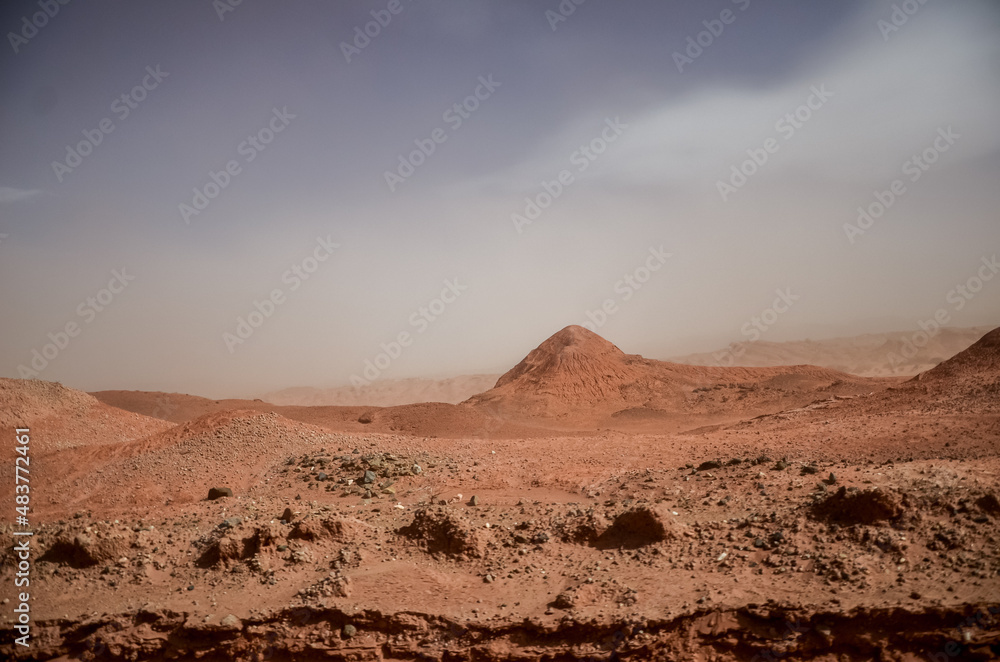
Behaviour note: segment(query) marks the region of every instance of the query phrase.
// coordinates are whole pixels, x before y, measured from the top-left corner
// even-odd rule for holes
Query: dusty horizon
[[[551,334],[570,324],[584,325],[631,352],[658,359],[719,350],[734,342],[774,342],[994,325],[1000,305],[998,251],[1000,70],[1000,11],[990,3],[882,5],[854,2],[818,7],[735,0],[708,4],[470,2],[454,7],[438,2],[334,6],[308,1],[291,8],[218,2],[192,6],[134,3],[91,6],[34,1],[8,2],[0,15],[6,41],[0,84],[8,100],[0,117],[0,307],[8,313],[0,355],[0,375],[58,381],[88,390],[123,388],[247,396],[283,387],[351,385],[389,347],[401,346],[375,380],[501,372]]]

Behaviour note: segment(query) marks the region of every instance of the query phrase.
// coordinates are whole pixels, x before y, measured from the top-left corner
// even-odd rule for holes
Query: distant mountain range
[[[762,341],[734,343],[717,351],[669,358],[669,362],[690,365],[729,367],[771,367],[801,365],[812,365],[860,376],[875,377],[909,377],[925,371],[966,349],[990,331],[990,326],[962,328],[945,328],[926,342],[915,332],[880,333],[828,339],[781,342]],[[294,387],[263,394],[259,398],[272,404],[286,406],[368,406],[385,407],[430,402],[457,404],[495,387],[501,374],[475,374],[439,379],[378,380],[367,386],[330,388]]]

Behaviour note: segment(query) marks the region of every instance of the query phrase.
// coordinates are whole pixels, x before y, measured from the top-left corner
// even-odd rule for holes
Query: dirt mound
[[[256,409],[267,411],[274,409],[272,404],[259,400],[228,399],[216,400],[180,393],[109,390],[90,393],[94,398],[108,405],[147,416],[175,423],[184,423],[212,413],[239,409],[243,410]]]
[[[429,402],[456,404],[493,386],[500,375],[476,374],[440,379],[428,379],[416,378],[396,380],[380,379],[367,385],[358,387],[351,386],[323,389],[308,387],[294,387],[261,395],[262,400],[281,406],[365,406],[388,407]]]
[[[422,544],[431,555],[439,553],[450,556],[477,558],[483,555],[487,541],[484,531],[473,527],[467,518],[445,508],[434,507],[418,510],[412,522],[408,525],[399,529],[398,533]]]
[[[57,461],[47,463],[38,470],[46,485],[45,499],[32,503],[39,514],[55,508],[62,512],[83,508],[98,511],[106,508],[138,510],[161,507],[167,502],[186,503],[203,500],[211,487],[228,486],[240,498],[245,498],[251,488],[260,484],[265,473],[281,463],[288,453],[335,445],[339,438],[325,430],[286,419],[276,414],[239,410],[206,415],[194,421],[169,428],[161,433],[124,443],[67,449]],[[208,503],[223,503],[235,500],[231,497]],[[124,490],[122,485],[135,485],[138,489]]]
[[[56,533],[53,541],[38,560],[80,569],[114,562],[121,557],[129,555],[129,551],[135,540],[135,536],[113,530],[98,523],[93,526],[85,527],[79,525],[69,527]]]
[[[208,535],[194,543],[201,551],[197,563],[197,567],[208,568],[220,566],[227,567],[234,563],[253,560],[260,554],[275,554],[277,545],[285,536],[287,527],[277,524],[261,524],[253,526],[243,525],[239,517],[225,520]],[[256,566],[261,567],[265,565],[257,560]]]
[[[643,504],[634,507],[617,516],[609,528],[598,536],[595,543],[599,549],[634,549],[676,538],[679,534],[681,526],[672,519],[672,514],[666,507]]]
[[[899,498],[879,488],[860,490],[841,487],[835,494],[814,505],[813,512],[818,518],[843,525],[869,525],[898,519],[904,513],[903,504]]]
[[[916,378],[919,381],[931,381],[940,380],[977,383],[983,385],[1000,385],[1000,327],[986,334],[970,347]]]
[[[31,431],[31,447],[36,453],[85,445],[114,443],[135,439],[167,429],[171,426],[167,423],[103,404],[90,395],[54,382],[0,378],[0,425],[6,429],[28,427]]]
[[[331,517],[323,518],[306,518],[297,522],[288,535],[288,539],[300,539],[312,542],[323,540],[331,540],[343,542],[350,542],[367,532],[371,527],[360,520]]]

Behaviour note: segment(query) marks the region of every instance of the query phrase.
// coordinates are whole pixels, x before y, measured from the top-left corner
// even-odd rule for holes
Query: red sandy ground
[[[861,378],[811,366],[730,369],[675,365],[630,355],[577,326],[549,338],[489,390],[457,406],[435,403],[394,407],[280,407],[259,401],[214,401],[174,394],[103,392],[97,398],[53,384],[0,379],[0,424],[32,429],[32,647],[13,646],[13,603],[4,604],[0,657],[22,659],[631,660],[974,660],[1000,657],[1000,484],[1000,329],[957,356],[912,380]],[[0,467],[0,499],[13,509],[13,462]],[[15,556],[4,549],[0,582],[13,587]],[[232,488],[234,496],[207,501],[214,486]]]

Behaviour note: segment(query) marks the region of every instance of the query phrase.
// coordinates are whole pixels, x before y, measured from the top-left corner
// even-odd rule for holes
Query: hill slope
[[[572,420],[578,425],[642,419],[678,418],[731,420],[810,402],[818,397],[856,394],[884,388],[891,382],[865,379],[814,366],[800,366],[765,368],[725,368],[674,364],[626,354],[610,342],[579,326],[570,326],[550,337],[499,379],[494,388],[471,398],[464,403],[477,407],[491,407],[510,416],[541,419]]]
[[[912,376],[929,369],[970,346],[989,331],[991,327],[973,327],[969,328],[944,328],[923,347],[915,348],[910,340],[914,332],[883,333],[815,340],[776,342],[763,341],[735,343],[724,349],[714,352],[690,354],[669,359],[678,363],[696,365],[733,365],[755,367],[807,364],[825,367],[856,375],[873,377],[892,376]],[[907,356],[911,356],[902,363],[898,361]]]

